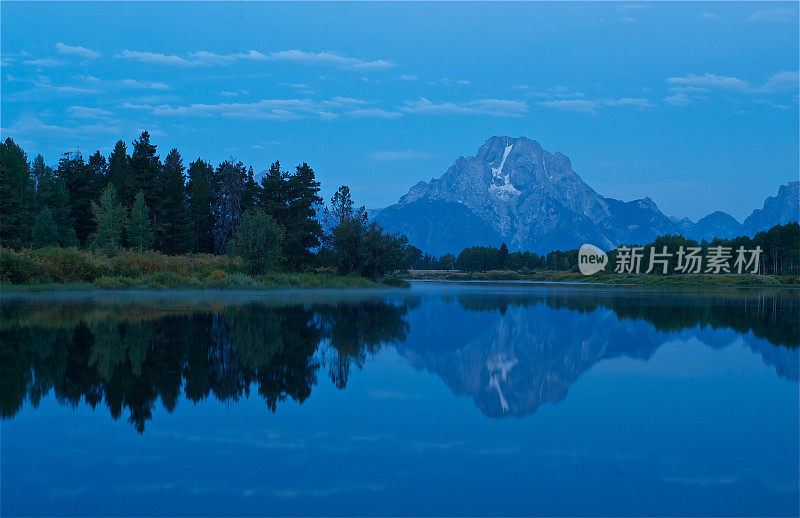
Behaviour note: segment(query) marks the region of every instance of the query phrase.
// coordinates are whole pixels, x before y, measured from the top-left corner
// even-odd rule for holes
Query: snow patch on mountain
[[[508,157],[513,147],[513,143],[505,146],[503,156],[500,164],[498,168],[491,167],[492,174],[495,181],[501,182],[501,186],[494,183],[490,185],[489,190],[498,196],[507,198],[519,195],[520,191],[510,182],[510,177],[509,173],[503,173],[503,168]]]

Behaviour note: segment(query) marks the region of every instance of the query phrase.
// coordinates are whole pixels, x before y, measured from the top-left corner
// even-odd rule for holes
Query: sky
[[[626,200],[650,196],[667,215],[696,219],[719,209],[741,220],[783,184],[798,179],[798,3],[379,3],[20,3],[3,1],[0,10],[1,97],[0,133],[20,143],[31,158],[40,152],[53,165],[64,151],[80,149],[86,156],[98,149],[107,155],[120,138],[129,144],[146,128],[162,157],[175,146],[187,164],[199,157],[217,163],[234,156],[259,172],[278,159],[286,170],[307,161],[321,181],[326,199],[342,184],[350,185],[355,201],[372,209],[391,205],[416,182],[440,177],[459,156],[472,156],[491,135],[525,136],[569,157],[576,172],[601,195]]]

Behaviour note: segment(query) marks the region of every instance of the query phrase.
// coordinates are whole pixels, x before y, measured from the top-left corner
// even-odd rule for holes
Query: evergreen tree
[[[129,219],[126,227],[127,235],[127,245],[140,251],[149,249],[153,237],[153,233],[150,220],[150,212],[146,204],[143,192],[139,191],[135,196]]]
[[[107,177],[108,183],[113,184],[123,205],[128,206],[133,202],[135,191],[132,192],[132,178],[131,159],[128,155],[126,145],[123,140],[118,140],[108,160],[108,173]]]
[[[316,181],[314,171],[306,163],[297,165],[295,174],[288,176],[286,183],[285,190],[288,199],[284,224],[286,235],[283,247],[287,265],[293,268],[302,268],[310,265],[313,257],[310,249],[319,246],[322,233],[322,228],[317,218],[317,209],[323,201],[319,195],[320,184]]]
[[[37,213],[42,210],[43,207],[41,198],[42,184],[47,182],[48,179],[53,177],[54,175],[53,169],[46,165],[44,158],[41,154],[38,154],[30,165],[30,170],[34,183],[35,194],[33,210]]]
[[[0,246],[19,248],[28,242],[31,228],[35,198],[34,189],[34,181],[31,176],[26,154],[11,138],[7,138],[0,146]]]
[[[172,149],[167,155],[157,179],[156,202],[153,209],[155,223],[154,228],[155,248],[169,254],[178,254],[186,252],[190,249],[192,240],[190,218],[185,198],[186,189],[182,159],[177,149]]]
[[[190,218],[193,232],[193,251],[203,253],[214,253],[214,239],[213,235],[214,221],[212,214],[212,210],[214,195],[213,183],[214,173],[213,167],[199,158],[190,164],[188,171],[189,178],[187,187]]]
[[[275,161],[270,167],[261,180],[261,187],[258,193],[258,206],[264,210],[275,221],[280,225],[284,226],[286,222],[288,199],[288,193],[286,187],[287,173],[281,171],[279,161]]]
[[[69,152],[63,154],[58,166],[57,175],[64,179],[70,200],[71,217],[79,244],[85,244],[89,235],[95,230],[95,225],[91,211],[91,203],[96,197],[96,180],[92,175],[80,152],[73,153]]]
[[[508,246],[504,243],[502,243],[498,255],[499,265],[499,269],[504,269],[507,265],[509,254]]]
[[[253,169],[251,165],[248,170],[245,182],[242,203],[242,211],[245,212],[250,209],[255,207],[259,196],[259,185],[255,182]]]
[[[453,254],[448,253],[441,256],[439,260],[439,265],[440,269],[443,269],[448,271],[452,269],[455,265],[455,258]]]
[[[38,178],[36,195],[38,210],[37,215],[44,210],[48,210],[52,219],[52,229],[55,236],[56,243],[61,246],[77,246],[78,242],[76,233],[73,227],[70,205],[69,196],[64,179],[55,175],[51,168],[47,167],[42,171],[38,160],[34,160]],[[49,216],[44,216],[45,220]]]
[[[90,157],[87,163],[89,177],[92,184],[92,194],[91,198],[94,200],[98,199],[102,193],[108,182],[108,165],[105,157],[98,150]]]
[[[91,247],[109,253],[121,247],[122,243],[123,231],[126,225],[126,217],[125,210],[119,201],[115,189],[112,185],[108,185],[103,192],[100,198],[100,204],[93,202],[91,204],[91,209],[95,224],[96,230],[91,237]]]
[[[239,162],[235,163],[227,159],[218,166],[215,175],[215,182],[217,186],[217,191],[214,201],[213,215],[214,219],[214,251],[219,254],[226,253],[228,244],[232,238],[242,216],[242,202],[247,174],[243,164]]]
[[[337,191],[332,198],[330,208],[326,207],[324,211],[324,218],[328,233],[333,228],[357,216],[348,186],[341,186]],[[366,222],[366,213],[362,216]]]
[[[156,154],[156,146],[150,143],[150,136],[147,131],[143,131],[138,140],[133,141],[133,150],[131,155],[130,164],[131,169],[130,182],[127,187],[129,195],[142,191],[148,206],[155,207],[157,202],[156,197],[156,182],[161,165],[159,158]]]
[[[53,214],[49,208],[45,207],[39,211],[34,220],[32,231],[32,243],[34,247],[56,246],[60,245],[59,240],[58,231]]]
[[[31,172],[36,184],[34,210],[36,215],[32,232],[32,239],[34,246],[56,245],[63,246],[77,246],[77,239],[72,224],[69,202],[69,196],[63,179],[55,176],[53,169],[45,164],[43,156],[39,153],[31,164]],[[48,214],[42,214],[46,210]]]

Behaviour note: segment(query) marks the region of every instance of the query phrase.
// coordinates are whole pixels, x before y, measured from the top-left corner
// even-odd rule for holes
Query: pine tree
[[[502,243],[498,253],[499,269],[503,270],[506,266],[508,259],[509,253],[507,245],[504,243]]]
[[[150,144],[150,136],[147,131],[143,131],[138,140],[133,141],[133,149],[130,161],[131,173],[129,185],[127,187],[129,195],[141,191],[144,193],[147,204],[151,207],[155,207],[156,201],[156,182],[161,165],[159,158],[156,154],[156,146]]]
[[[150,219],[150,212],[146,204],[143,192],[139,191],[135,196],[129,220],[126,227],[127,233],[127,245],[140,251],[149,249],[152,241],[153,235]]]
[[[92,199],[94,200],[99,198],[108,183],[108,165],[105,157],[98,150],[90,157],[87,163],[88,173],[92,186]]]
[[[95,230],[95,224],[91,212],[91,204],[96,197],[96,180],[92,176],[90,170],[79,151],[64,153],[59,161],[57,175],[64,179],[70,200],[71,219],[80,245],[85,244],[89,235]]]
[[[313,257],[310,249],[319,246],[322,233],[322,228],[317,218],[317,209],[323,202],[319,195],[320,183],[316,181],[314,171],[306,164],[297,165],[295,174],[288,176],[286,183],[285,191],[288,195],[288,200],[284,225],[286,232],[283,248],[286,264],[293,268],[303,268],[311,264]]]
[[[11,138],[7,138],[0,146],[0,246],[19,248],[28,242],[32,223],[34,204],[34,181],[30,174],[30,170],[25,153]]]
[[[186,189],[182,159],[177,149],[172,149],[166,157],[157,179],[156,202],[153,207],[155,225],[154,226],[155,248],[169,254],[179,254],[188,251],[191,247],[192,240],[190,219],[185,198]]]
[[[120,200],[124,206],[130,206],[136,193],[134,190],[132,193],[132,178],[131,159],[128,155],[126,145],[121,139],[116,144],[108,159],[108,172],[107,179],[109,183],[113,184],[118,193]]]
[[[48,167],[45,162],[43,156],[39,153],[30,164],[30,172],[34,182],[35,193],[33,210],[37,213],[42,210],[41,189],[43,182],[45,182],[54,175],[52,168]]]
[[[213,197],[214,190],[213,185],[214,171],[213,167],[199,158],[190,164],[188,171],[189,178],[187,186],[189,209],[193,234],[193,251],[203,253],[214,253],[214,240],[213,236],[214,220],[212,215]]]
[[[248,170],[245,182],[242,203],[242,209],[243,213],[255,207],[258,199],[260,186],[255,182],[253,169],[251,165]]]
[[[214,249],[216,253],[221,254],[226,253],[228,244],[232,238],[242,216],[242,200],[244,193],[244,187],[246,179],[246,170],[241,162],[235,163],[228,159],[219,165],[215,173],[215,181],[218,185],[213,208],[214,222]]]
[[[58,232],[53,215],[49,208],[45,207],[35,216],[32,232],[32,244],[34,247],[57,246],[60,244],[58,238]]]
[[[258,192],[258,207],[265,211],[274,221],[283,226],[286,222],[288,200],[287,179],[287,173],[281,171],[279,161],[275,161],[270,167],[261,180],[261,187]]]
[[[56,176],[51,168],[43,165],[43,158],[40,162],[41,154],[34,161],[34,174],[37,178],[36,198],[37,202],[37,217],[44,209],[48,210],[52,219],[52,229],[55,236],[56,243],[61,246],[77,246],[78,242],[72,221],[69,196],[64,179]],[[47,215],[42,217],[46,219]]]
[[[95,224],[96,230],[91,237],[91,247],[109,253],[121,247],[123,234],[127,221],[125,210],[119,201],[115,189],[112,184],[106,187],[100,198],[100,204],[93,202],[91,204],[91,209]]]

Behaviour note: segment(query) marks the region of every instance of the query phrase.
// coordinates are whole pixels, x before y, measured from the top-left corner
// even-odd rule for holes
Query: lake
[[[409,289],[364,291],[198,292],[59,294],[4,294],[0,308],[1,515],[471,515],[673,515],[798,516],[799,457],[800,300],[797,292],[753,289],[659,290],[600,287],[418,282]]]

